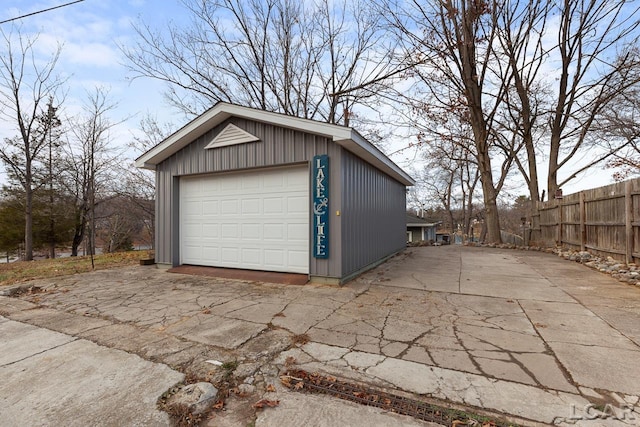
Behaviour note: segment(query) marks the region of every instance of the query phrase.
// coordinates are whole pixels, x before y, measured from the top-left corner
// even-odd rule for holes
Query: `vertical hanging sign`
[[[329,256],[328,221],[329,223],[329,160],[328,155],[318,155],[313,158],[313,230],[314,228],[313,254],[314,258],[327,259]]]

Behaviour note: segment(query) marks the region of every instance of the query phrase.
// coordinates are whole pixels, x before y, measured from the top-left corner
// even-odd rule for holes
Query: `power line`
[[[71,2],[53,7],[41,10],[27,14],[12,18],[7,20],[1,21],[0,20],[0,25],[6,23],[21,19],[42,13],[50,11],[68,6],[85,1],[83,0],[76,0]]]

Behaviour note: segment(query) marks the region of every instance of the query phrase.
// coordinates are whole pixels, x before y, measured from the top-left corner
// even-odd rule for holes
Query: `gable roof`
[[[443,221],[437,221],[429,220],[407,213],[406,216],[406,222],[407,226],[418,227],[432,227],[438,225]]]
[[[331,138],[334,142],[405,185],[410,186],[415,184],[415,180],[398,166],[376,147],[352,128],[270,112],[223,102],[220,102],[190,122],[135,160],[136,167],[154,170],[157,165],[192,142],[208,131],[231,117],[238,117],[320,135]]]

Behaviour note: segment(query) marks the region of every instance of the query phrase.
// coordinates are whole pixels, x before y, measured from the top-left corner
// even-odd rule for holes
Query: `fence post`
[[[632,223],[633,219],[633,203],[631,189],[631,181],[625,181],[625,214],[626,248],[626,264],[633,264],[633,250],[634,244],[633,225]]]
[[[557,245],[561,247],[562,247],[562,231],[563,217],[562,202],[562,198],[560,197],[556,197],[556,207],[558,211],[557,218],[558,218],[557,239]]]
[[[580,225],[580,233],[581,251],[586,251],[586,216],[585,195],[583,190],[579,193]]]

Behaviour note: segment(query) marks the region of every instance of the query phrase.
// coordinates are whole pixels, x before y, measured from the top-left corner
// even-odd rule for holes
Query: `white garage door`
[[[182,264],[302,273],[308,273],[309,255],[309,169],[305,167],[283,168],[209,176],[191,177],[182,178],[180,182],[180,251]]]

